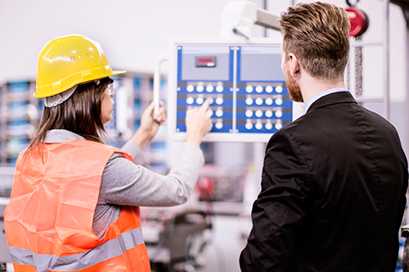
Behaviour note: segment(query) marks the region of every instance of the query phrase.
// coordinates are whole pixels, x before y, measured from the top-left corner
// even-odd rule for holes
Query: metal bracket
[[[159,108],[160,104],[160,94],[161,74],[161,69],[163,64],[168,61],[168,58],[164,57],[161,57],[157,62],[156,66],[155,67],[153,87],[153,101],[155,106],[155,110],[156,112]]]

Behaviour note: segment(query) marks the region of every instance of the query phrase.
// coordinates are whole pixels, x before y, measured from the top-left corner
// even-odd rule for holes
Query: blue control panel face
[[[186,132],[185,119],[187,109],[200,106],[209,98],[211,102],[212,118],[212,128],[211,133],[216,134],[224,133],[235,134],[272,134],[292,121],[292,105],[281,69],[281,58],[279,46],[246,44],[242,45],[225,45],[215,44],[211,46],[205,45],[180,45],[176,47],[177,53],[176,94],[176,132]]]

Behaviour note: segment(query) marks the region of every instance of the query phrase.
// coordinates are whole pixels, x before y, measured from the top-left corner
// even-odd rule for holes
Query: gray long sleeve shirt
[[[183,150],[180,154],[179,159],[167,175],[160,175],[140,165],[134,163],[116,153],[112,155],[104,168],[98,203],[94,215],[93,227],[96,234],[100,236],[104,234],[110,223],[116,220],[119,214],[120,206],[124,205],[133,206],[173,206],[186,202],[192,191],[200,169],[204,163],[203,153],[197,145],[185,144]],[[74,140],[83,139],[83,137],[67,130],[56,129],[48,131],[45,141],[45,143],[61,143]],[[135,157],[139,155],[139,150],[133,143],[127,142],[122,149]]]

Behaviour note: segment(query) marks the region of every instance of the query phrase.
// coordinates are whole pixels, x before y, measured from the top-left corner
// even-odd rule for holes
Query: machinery
[[[210,133],[204,140],[211,141],[268,141],[272,134],[291,121],[293,116],[292,106],[281,70],[281,61],[280,48],[278,44],[264,43],[216,43],[177,43],[173,48],[173,56],[172,69],[169,82],[168,104],[169,108],[169,125],[170,135],[175,139],[182,139],[186,131],[185,122],[186,112],[189,108],[200,106],[207,100],[211,101],[212,119],[212,128]]]
[[[200,257],[206,249],[210,241],[209,233],[212,228],[211,220],[205,212],[197,210],[186,210],[175,215],[170,219],[162,222],[163,229],[158,234],[158,244],[147,243],[151,253],[151,261],[152,271],[163,272],[191,272],[198,271],[205,266]]]
[[[5,237],[4,232],[4,210],[9,201],[9,197],[11,190],[11,186],[14,173],[14,169],[10,167],[0,167],[0,176],[2,182],[0,186],[0,271],[5,271],[6,263],[11,263],[11,259]]]

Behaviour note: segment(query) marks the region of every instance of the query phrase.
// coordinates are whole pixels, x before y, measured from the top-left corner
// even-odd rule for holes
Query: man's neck
[[[343,79],[329,80],[319,80],[312,78],[310,78],[302,87],[301,89],[304,101],[306,102],[310,100],[311,98],[316,97],[322,94],[328,90],[338,88],[345,88],[345,85]]]

